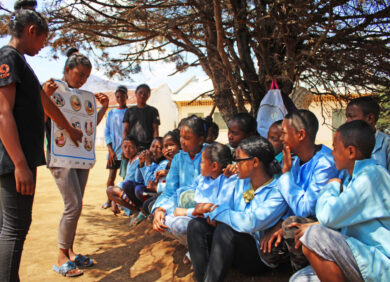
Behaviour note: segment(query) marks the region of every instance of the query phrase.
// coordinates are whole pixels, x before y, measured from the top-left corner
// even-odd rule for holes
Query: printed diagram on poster
[[[90,92],[77,89],[70,89],[64,81],[54,80],[59,87],[51,97],[52,99],[73,127],[80,129],[83,133],[82,142],[77,146],[73,143],[68,134],[65,130],[52,121],[51,134],[51,153],[49,167],[55,167],[80,168],[87,169],[93,167],[95,160],[95,150],[96,120],[97,122],[95,95]]]

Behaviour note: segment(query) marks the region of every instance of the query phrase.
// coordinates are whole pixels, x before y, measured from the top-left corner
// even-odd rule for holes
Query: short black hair
[[[17,10],[22,9],[26,7],[33,7],[35,9],[37,5],[37,1],[35,0],[17,0],[19,1],[15,1],[14,8],[14,10]]]
[[[25,9],[20,9],[15,11],[12,15],[10,20],[8,24],[8,30],[10,35],[18,38],[23,34],[24,28],[28,25],[34,25],[37,27],[37,31],[39,35],[43,33],[48,33],[49,30],[47,21],[41,14],[33,10]]]
[[[131,136],[126,136],[123,141],[128,141],[133,142],[133,143],[137,148],[139,147],[139,143],[137,139]]]
[[[340,138],[345,147],[352,146],[356,147],[362,154],[366,158],[370,158],[376,141],[375,138],[375,132],[373,128],[366,122],[362,120],[356,120],[349,122],[342,125],[335,131],[340,134]]]
[[[221,168],[226,168],[227,165],[232,163],[232,157],[231,150],[227,146],[217,142],[214,142],[205,147],[204,152],[204,153],[208,159],[212,162],[216,162],[221,165]]]
[[[123,85],[119,85],[116,90],[115,93],[119,91],[120,92],[126,95],[127,95],[128,90],[127,87]]]
[[[144,88],[145,88],[149,94],[151,94],[151,90],[149,86],[146,84],[141,84],[137,86],[136,89],[136,93],[139,89]]]
[[[259,136],[250,136],[250,137],[243,139],[238,146],[241,150],[245,152],[249,156],[258,158],[263,165],[265,170],[268,175],[273,176],[281,172],[281,168],[279,164],[275,158],[275,153],[274,149],[272,145],[266,138]]]
[[[239,113],[235,115],[229,120],[229,123],[234,121],[238,123],[241,130],[242,131],[248,136],[252,135],[256,135],[258,134],[257,129],[257,122],[255,118],[248,113]]]
[[[276,122],[272,123],[270,127],[275,126],[281,126],[283,121],[284,120],[277,120],[279,121],[274,121]]]
[[[296,131],[303,129],[304,129],[306,133],[310,140],[314,143],[319,128],[319,124],[318,120],[314,114],[310,111],[309,110],[299,109],[299,110],[294,112],[288,113],[285,117],[285,119],[288,119],[292,121],[292,124]]]
[[[377,121],[379,117],[380,111],[380,107],[377,101],[373,98],[369,96],[361,96],[363,97],[359,97],[352,100],[348,103],[347,107],[350,106],[355,105],[360,108],[364,115],[373,114],[374,114],[375,118],[375,121]]]

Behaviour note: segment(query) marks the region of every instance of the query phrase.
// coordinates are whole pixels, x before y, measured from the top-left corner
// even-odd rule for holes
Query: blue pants
[[[14,173],[0,175],[0,281],[19,281],[19,277],[18,273],[24,242],[31,223],[32,213],[32,208],[34,196],[35,195],[29,196],[22,195],[16,192],[16,185]],[[35,183],[36,177],[36,167],[32,171]]]
[[[123,190],[134,205],[139,208],[142,207],[144,200],[142,193],[146,190],[146,188],[144,184],[128,180],[130,181],[125,181],[122,185]]]

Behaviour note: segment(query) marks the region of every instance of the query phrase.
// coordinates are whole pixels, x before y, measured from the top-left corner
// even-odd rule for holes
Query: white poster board
[[[95,162],[95,141],[97,117],[95,97],[93,93],[77,89],[69,88],[65,82],[57,80],[54,81],[58,84],[58,88],[51,98],[59,108],[69,122],[75,127],[80,129],[83,133],[82,141],[77,147],[72,141],[66,131],[58,126],[53,120],[51,124],[51,133],[50,156],[49,167],[58,167],[75,168],[88,169],[92,168]]]

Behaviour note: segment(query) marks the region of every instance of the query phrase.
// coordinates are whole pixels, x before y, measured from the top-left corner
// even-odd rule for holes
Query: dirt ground
[[[186,250],[174,240],[168,239],[152,230],[150,222],[145,221],[134,228],[129,228],[129,217],[122,215],[116,217],[108,210],[103,210],[99,207],[106,200],[105,190],[107,174],[105,156],[107,151],[97,150],[97,163],[90,173],[85,195],[82,215],[79,221],[75,244],[75,251],[83,254],[87,254],[98,263],[92,268],[84,269],[84,275],[75,279],[82,281],[194,281],[190,267],[181,263]],[[37,189],[34,202],[33,213],[33,221],[24,248],[20,270],[21,281],[65,281],[70,278],[63,278],[51,269],[57,258],[57,228],[63,209],[63,202],[48,168],[42,166],[38,171]],[[234,270],[229,273],[227,281],[287,281],[291,271],[287,268],[282,270],[270,272],[261,277],[248,277],[239,274]]]

